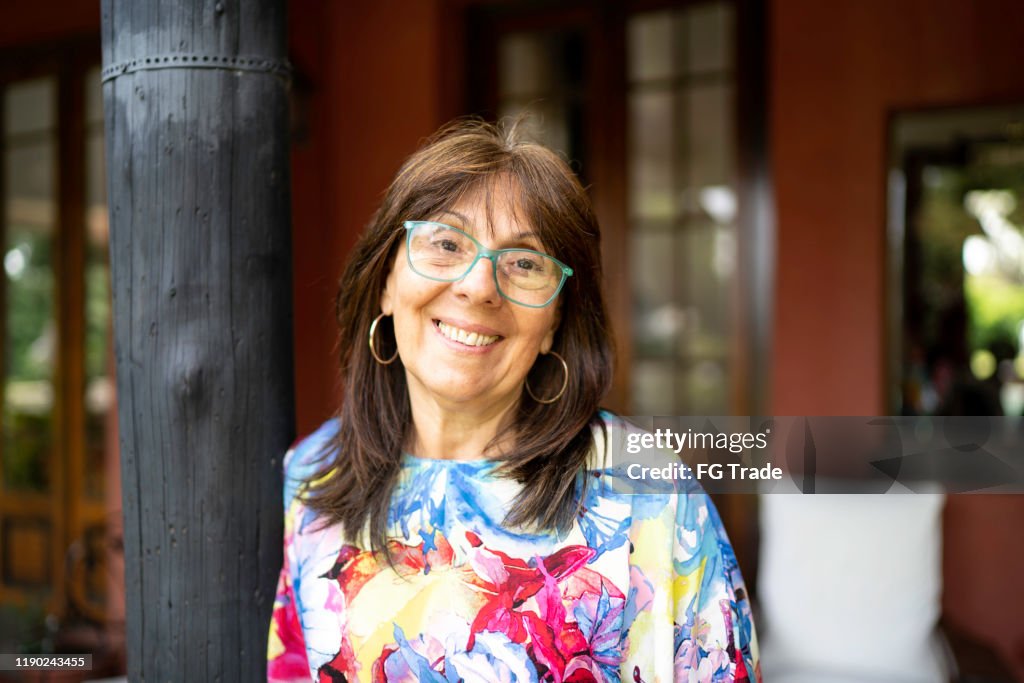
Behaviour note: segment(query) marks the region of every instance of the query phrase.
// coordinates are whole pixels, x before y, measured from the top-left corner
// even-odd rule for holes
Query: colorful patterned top
[[[760,681],[757,644],[746,592],[733,552],[713,504],[701,490],[675,494],[623,495],[603,483],[609,470],[593,470],[581,513],[568,535],[536,534],[502,527],[501,522],[520,485],[494,475],[494,461],[451,461],[404,456],[401,476],[390,511],[391,546],[397,558],[395,569],[366,549],[366,543],[343,538],[337,525],[324,528],[304,504],[300,484],[315,471],[315,457],[338,429],[331,420],[286,455],[284,559],[270,628],[268,674],[269,681],[569,682],[598,681],[667,682]],[[603,412],[607,427],[621,431],[626,423]]]

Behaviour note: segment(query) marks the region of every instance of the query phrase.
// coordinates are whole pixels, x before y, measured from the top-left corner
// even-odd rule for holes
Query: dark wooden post
[[[266,638],[281,550],[281,456],[294,433],[291,297],[287,66],[284,0],[102,0],[106,133],[126,567],[128,677],[133,681],[254,681],[265,679]]]

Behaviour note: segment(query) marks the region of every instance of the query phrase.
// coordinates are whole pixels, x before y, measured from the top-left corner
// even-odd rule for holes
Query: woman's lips
[[[503,337],[490,328],[466,323],[458,323],[433,319],[435,329],[448,341],[465,348],[473,348],[484,349],[491,346],[500,341]]]

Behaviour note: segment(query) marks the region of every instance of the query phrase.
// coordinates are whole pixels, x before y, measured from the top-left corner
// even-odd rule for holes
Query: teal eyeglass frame
[[[491,261],[492,267],[492,276],[494,280],[496,291],[505,299],[517,305],[532,308],[543,308],[551,304],[557,297],[561,291],[568,277],[573,276],[573,269],[548,254],[531,249],[521,248],[488,249],[473,237],[461,229],[436,221],[407,220],[403,223],[403,227],[406,231],[406,248],[407,260],[410,267],[416,274],[427,279],[442,282],[455,282],[460,280],[470,273],[482,257]],[[463,235],[474,244],[477,250],[476,255],[462,274],[454,278],[441,278],[425,275],[417,269],[412,260],[412,239],[413,229],[423,225],[436,225]],[[551,297],[542,304],[529,304],[513,299],[504,292],[498,280],[497,273],[497,257],[506,252],[525,252],[538,255],[555,263],[561,269],[561,278]]]

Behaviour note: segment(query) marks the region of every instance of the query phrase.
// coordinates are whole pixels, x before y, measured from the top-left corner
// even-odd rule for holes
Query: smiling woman
[[[756,642],[742,578],[714,507],[699,489],[673,495],[622,495],[608,486],[607,444],[630,427],[599,407],[611,380],[612,350],[601,287],[599,229],[586,193],[563,160],[546,148],[522,139],[517,130],[469,120],[443,129],[403,165],[349,261],[336,299],[345,397],[338,415],[286,454],[285,551],[269,642],[268,680],[393,681],[742,681],[759,679]]]

